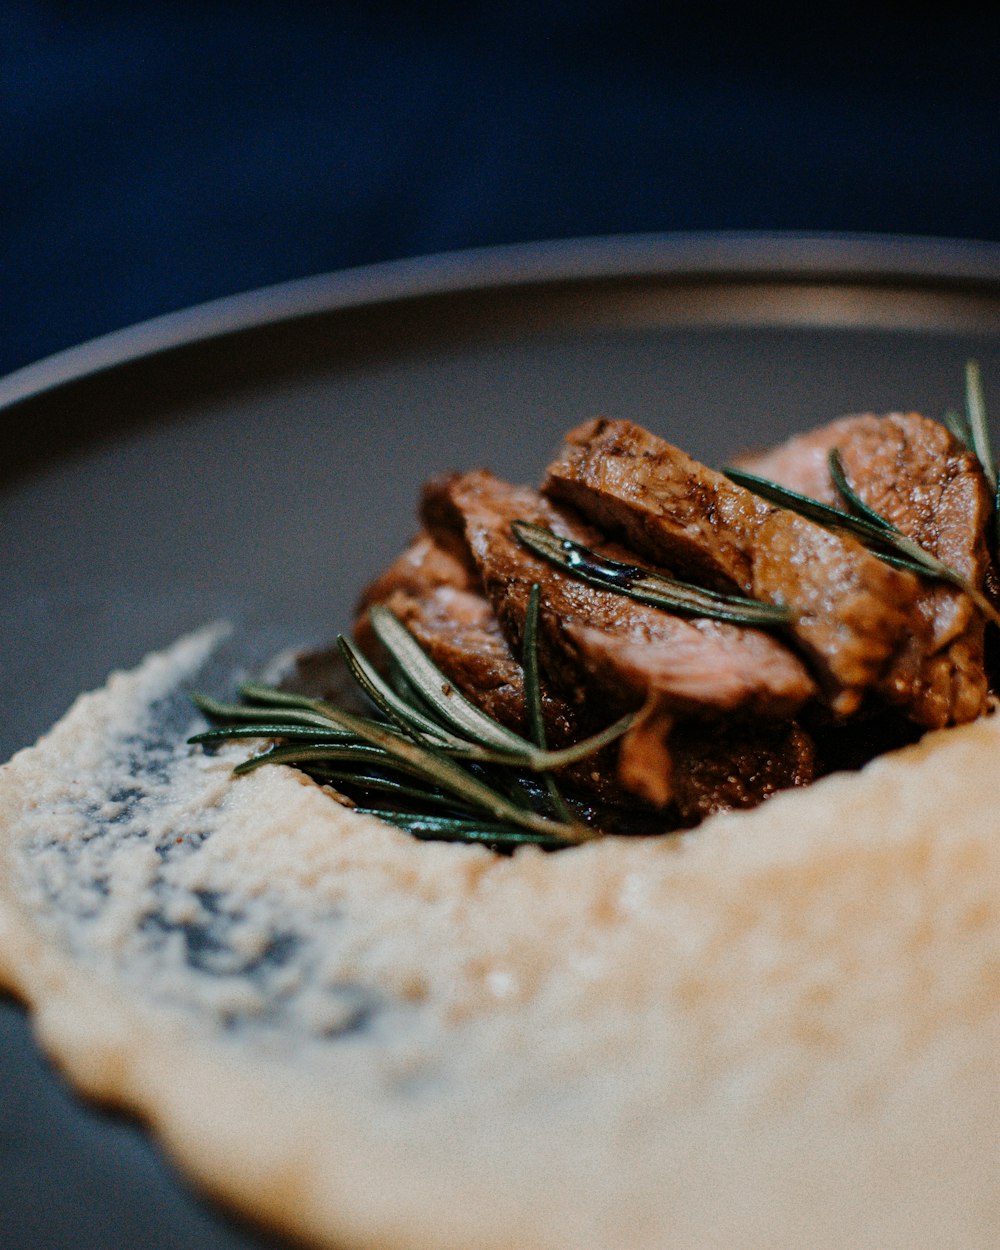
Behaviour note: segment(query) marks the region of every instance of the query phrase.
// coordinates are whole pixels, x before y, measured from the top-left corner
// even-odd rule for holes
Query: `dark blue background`
[[[478,245],[615,232],[729,228],[885,231],[1000,239],[998,6],[950,5],[919,21],[905,7],[669,5],[636,0],[437,5],[260,3],[64,4],[3,0],[0,4],[0,373],[85,338],[190,303],[295,276],[396,257]]]

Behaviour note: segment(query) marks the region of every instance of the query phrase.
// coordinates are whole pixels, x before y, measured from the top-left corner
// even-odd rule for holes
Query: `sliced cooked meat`
[[[679,728],[671,744],[674,760],[674,800],[683,823],[690,826],[719,811],[752,808],[782,790],[809,784],[818,774],[813,738],[797,723],[760,723],[751,734],[746,727],[704,724],[691,721]]]
[[[820,428],[795,436],[780,444],[761,453],[741,455],[731,462],[738,467],[832,506],[841,506],[841,502],[830,475],[827,458],[831,448],[836,446],[845,438],[859,418],[851,416],[837,419]]]
[[[987,483],[977,459],[942,425],[913,412],[881,417],[868,414],[840,419],[820,429],[794,438],[762,456],[743,460],[742,468],[835,506],[843,506],[828,469],[828,451],[837,447],[851,488],[871,507],[926,550],[982,588],[992,567],[984,535],[992,507]],[[984,651],[985,621],[968,596],[949,586],[928,581],[921,584],[918,608],[925,624],[913,656],[901,658],[902,667],[910,660],[915,668],[910,715],[921,724],[936,727],[972,720],[985,711],[987,691]]]
[[[529,731],[522,666],[511,654],[489,602],[480,595],[440,587],[421,599],[396,593],[385,602],[410,631],[440,669],[454,682],[461,692],[494,719],[525,736]],[[542,703],[547,742],[556,749],[585,737],[594,726],[583,727],[579,713],[565,698],[554,692],[542,678]]]
[[[860,769],[877,757],[916,742],[925,731],[924,727],[899,715],[898,710],[886,707],[875,714],[860,716],[843,723],[811,723],[809,727],[815,750],[817,775]]]
[[[421,532],[384,572],[363,591],[358,604],[358,613],[373,603],[384,603],[393,592],[401,591],[420,596],[437,587],[441,587],[478,592],[480,588],[474,569],[467,559],[463,560],[453,549],[447,548],[426,532]]]
[[[480,571],[483,585],[510,645],[519,650],[531,586],[537,582],[542,588],[541,639],[544,666],[579,703],[596,688],[617,707],[638,707],[653,693],[672,711],[700,713],[737,710],[769,716],[790,716],[816,692],[804,665],[782,644],[765,633],[705,619],[689,620],[591,586],[560,571],[522,547],[513,536],[510,523],[517,518],[548,526],[559,534],[616,558],[628,554],[608,545],[599,533],[529,489],[510,486],[482,470],[430,483],[424,495],[424,519],[429,528],[445,527],[462,538]]]
[[[572,431],[548,474],[544,490],[553,498],[576,507],[601,528],[622,539],[642,555],[720,589],[736,588],[753,598],[789,606],[796,615],[789,629],[816,666],[832,709],[841,716],[857,711],[867,690],[882,687],[895,655],[924,623],[914,608],[919,589],[916,577],[889,567],[852,539],[831,532],[791,512],[775,508],[631,422],[598,419]],[[883,688],[888,697],[901,697],[889,683]]]
[[[362,595],[354,632],[359,645],[376,664],[382,660],[381,649],[368,621],[367,608],[376,602],[389,608],[403,622],[435,663],[465,695],[496,720],[524,735],[528,730],[522,667],[509,650],[493,610],[464,564],[424,532]],[[587,735],[592,729],[581,725],[579,716],[544,678],[541,683],[544,720],[550,745],[560,747]]]
[[[818,774],[817,757],[812,738],[797,722],[759,721],[752,726],[741,722],[687,720],[672,726],[668,758],[670,807],[660,818],[671,821],[673,827],[690,827],[714,812],[753,808],[784,789],[810,784]],[[635,790],[644,791],[644,780],[662,765],[663,729],[655,716],[643,719],[639,732],[624,739],[616,777],[610,755],[585,763],[592,766],[589,775],[584,773],[585,764],[568,771],[570,781],[594,793],[606,808],[603,818],[609,827],[635,832]],[[636,780],[631,795],[623,795],[622,789],[633,769]],[[621,819],[616,811],[629,796],[633,800]]]
[[[527,489],[510,486],[482,471],[433,482],[424,493],[424,520],[428,527],[461,539],[479,569],[485,590],[510,646],[520,648],[531,585],[542,586],[539,639],[543,669],[576,707],[590,717],[598,707],[605,721],[621,710],[646,707],[644,721],[622,745],[622,783],[655,804],[665,805],[677,787],[670,779],[676,771],[667,745],[676,715],[715,715],[722,711],[777,717],[791,715],[816,692],[803,664],[779,643],[761,632],[705,620],[689,621],[587,585],[550,566],[519,545],[509,527],[516,518],[547,525],[562,535],[615,555],[598,533]],[[641,750],[642,766],[634,766]]]
[[[635,819],[623,818],[617,810],[627,803],[634,816],[636,793],[652,773],[671,778],[672,807],[656,819],[655,831],[693,824],[713,811],[757,805],[779,789],[808,783],[815,773],[810,737],[794,724],[730,725],[688,723],[678,727],[667,756],[663,736],[670,728],[655,717],[647,718],[629,743],[628,765],[633,772],[632,795],[622,793],[614,746],[566,770],[564,784],[590,793],[600,806],[595,819],[635,831]],[[380,601],[396,613],[442,670],[466,696],[501,723],[523,734],[527,729],[523,670],[508,648],[491,607],[482,596],[466,588],[465,567],[453,561],[425,533],[364,593],[364,607]],[[604,726],[610,714],[585,706],[575,707],[543,684],[543,705],[550,745],[559,746],[574,742]],[[365,650],[375,659],[377,647],[363,610],[356,631]],[[442,584],[441,578],[449,572],[458,585]]]

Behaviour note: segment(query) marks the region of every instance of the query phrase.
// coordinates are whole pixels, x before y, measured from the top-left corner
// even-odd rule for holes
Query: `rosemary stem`
[[[541,593],[541,586],[535,582],[531,588],[524,631],[522,665],[525,699],[531,737],[537,748],[544,752],[547,748],[538,651],[538,634]],[[551,770],[545,770],[541,776],[554,811],[558,818],[568,823],[573,823],[574,817],[563,797],[556,779]]]
[[[967,595],[983,615],[996,626],[1000,627],[1000,612],[992,602],[970,581],[953,569],[932,557],[927,555],[928,567],[935,566],[937,579],[949,583]]]
[[[879,533],[876,540],[884,543],[911,561],[915,572],[949,584],[966,594],[987,619],[1000,627],[1000,613],[984,594],[965,576],[936,557],[862,501],[848,482],[838,450],[834,448],[829,453],[829,467],[835,486],[847,504],[857,516],[871,523]],[[980,446],[985,436],[980,434]],[[876,546],[874,554],[880,554]]]

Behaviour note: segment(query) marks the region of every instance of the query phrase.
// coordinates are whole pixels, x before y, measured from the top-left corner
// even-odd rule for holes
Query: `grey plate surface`
[[[1000,247],[893,239],[711,235],[605,239],[432,258],[321,277],[224,300],[108,336],[0,380],[0,628],[4,642],[0,681],[0,760],[35,739],[79,692],[206,620],[227,616],[266,647],[325,640],[347,625],[356,593],[412,535],[419,484],[441,468],[485,465],[516,480],[535,481],[563,431],[598,412],[636,419],[711,463],[848,411],[918,408],[932,416],[961,401],[963,361],[980,360],[991,399],[1000,387]],[[0,1246],[51,1250],[196,1246],[214,1250],[278,1244],[199,1201],[179,1182],[138,1127],[79,1104],[36,1053],[22,1009],[0,1001]]]

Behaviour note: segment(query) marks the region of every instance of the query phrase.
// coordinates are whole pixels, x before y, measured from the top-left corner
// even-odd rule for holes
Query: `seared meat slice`
[[[461,537],[478,568],[483,585],[510,645],[519,650],[530,589],[535,581],[542,586],[541,630],[547,668],[580,703],[588,690],[600,689],[617,707],[638,707],[654,692],[671,711],[685,713],[740,711],[768,716],[790,716],[815,694],[815,686],[801,662],[779,642],[763,632],[704,619],[688,620],[592,586],[558,570],[519,545],[510,528],[516,518],[551,527],[556,533],[617,558],[633,558],[608,544],[599,533],[529,489],[510,486],[483,470],[432,482],[425,490],[422,516],[434,534],[441,528]]]
[[[992,566],[984,534],[992,510],[989,490],[979,462],[943,425],[912,412],[881,417],[868,414],[839,419],[820,429],[792,439],[764,455],[740,462],[747,470],[835,506],[843,506],[828,469],[828,452],[837,447],[850,485],[865,502],[920,545],[981,588]],[[913,664],[913,692],[908,714],[921,724],[936,727],[973,720],[985,711],[987,692],[984,650],[985,621],[968,596],[948,585],[924,581],[917,605],[925,624],[912,654],[900,662]]]
[[[385,603],[390,595],[399,590],[419,597],[438,587],[479,592],[481,588],[473,565],[452,548],[446,548],[427,532],[421,532],[408,548],[402,552],[390,566],[362,592],[357,609],[359,614],[372,603]]]
[[[685,720],[673,726],[668,757],[670,806],[660,817],[671,828],[691,826],[717,811],[754,808],[781,790],[809,784],[818,774],[817,755],[812,738],[797,722],[760,720],[751,725],[741,722]],[[623,751],[627,758],[620,761],[616,780],[612,749],[567,771],[567,781],[594,794],[605,809],[597,813],[597,819],[622,832],[649,831],[647,809],[636,809],[635,796],[623,793],[622,771],[634,772],[640,792],[644,791],[643,779],[662,765],[662,741],[641,731],[623,740]],[[662,729],[654,717],[643,719],[652,736]]]
[[[815,687],[801,662],[773,638],[761,632],[702,619],[690,621],[595,588],[557,570],[520,546],[509,528],[515,518],[547,525],[562,535],[616,556],[599,534],[528,489],[512,487],[481,471],[432,482],[424,493],[424,524],[447,541],[462,541],[475,563],[509,645],[520,649],[531,584],[541,584],[540,640],[543,670],[577,707],[593,717],[597,708],[605,721],[619,711],[646,706],[647,717],[622,747],[623,783],[661,806],[670,798],[671,757],[666,745],[676,716],[715,715],[723,711],[777,717],[791,715],[815,694]],[[643,765],[629,766],[641,749]]]
[[[478,581],[456,556],[438,544],[431,535],[423,532],[361,596],[354,633],[363,651],[378,665],[382,659],[381,648],[368,622],[367,608],[376,602],[387,607],[403,622],[435,663],[465,695],[496,720],[524,735],[528,730],[522,667],[509,650],[489,601],[484,598]],[[577,713],[542,679],[543,714],[550,746],[561,747],[587,735],[591,730],[581,726]]]
[[[671,745],[674,761],[674,801],[683,824],[692,825],[719,811],[754,807],[784,789],[810,784],[818,772],[815,748],[811,736],[795,722],[761,722],[750,731],[746,726],[702,723],[691,721],[678,728]]]
[[[920,585],[913,575],[889,567],[851,538],[840,536],[795,514],[774,507],[687,456],[672,445],[629,422],[598,419],[571,432],[558,458],[549,468],[545,488],[550,497],[579,508],[588,518],[654,562],[671,565],[694,579],[721,589],[736,588],[753,598],[789,606],[796,613],[789,630],[817,668],[832,710],[841,716],[857,712],[868,689],[879,688],[892,699],[900,695],[888,679],[894,657],[923,622],[915,607]]]
[[[831,506],[841,507],[842,503],[831,478],[828,466],[828,452],[846,438],[859,418],[851,416],[840,418],[807,433],[795,436],[780,444],[763,452],[738,456],[731,463],[744,470],[780,484]]]
[[[362,610],[378,601],[386,605],[403,621],[435,662],[463,693],[498,721],[521,733],[527,732],[523,670],[510,653],[488,600],[469,588],[466,567],[424,534],[362,595]],[[798,726],[769,722],[756,726],[688,723],[678,728],[671,743],[671,757],[664,761],[662,734],[668,727],[651,716],[629,744],[628,759],[641,793],[646,774],[670,770],[672,807],[657,818],[656,830],[690,824],[717,810],[754,806],[781,788],[808,783],[815,773],[811,740]],[[617,747],[612,747],[566,770],[564,784],[591,793],[599,805],[595,818],[634,832],[636,821],[616,811],[625,803],[634,814],[635,795],[626,795],[617,778]],[[585,706],[574,706],[543,683],[543,704],[550,745],[562,746],[603,728],[610,715]],[[377,644],[362,611],[355,629],[360,643],[372,658],[377,658]]]

